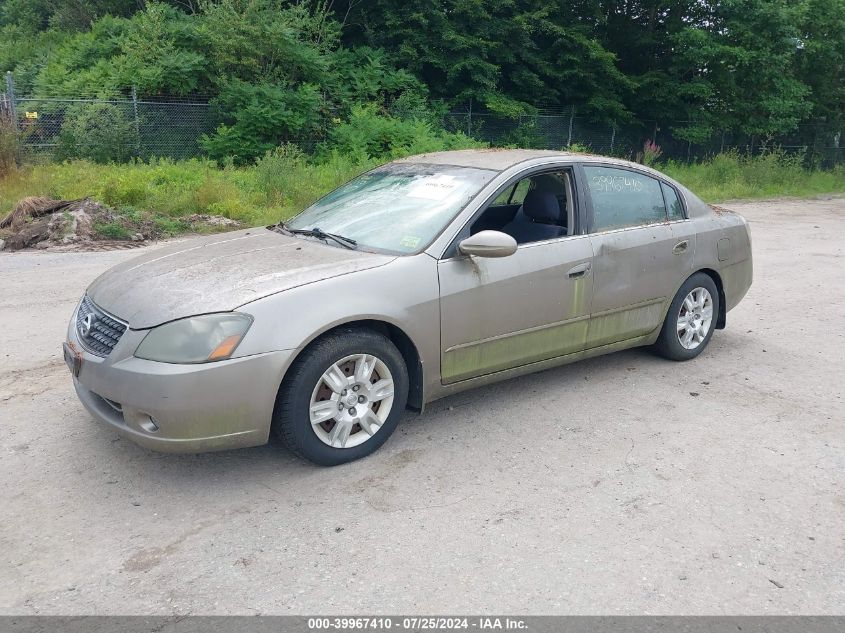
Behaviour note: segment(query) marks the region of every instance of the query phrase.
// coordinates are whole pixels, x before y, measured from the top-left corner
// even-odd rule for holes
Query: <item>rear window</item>
[[[669,220],[681,220],[685,219],[683,206],[674,188],[664,183],[661,183],[665,199]]]
[[[593,221],[592,228],[594,232],[665,222],[668,218],[660,181],[637,172],[615,168],[586,166],[584,170],[586,174],[593,208]]]

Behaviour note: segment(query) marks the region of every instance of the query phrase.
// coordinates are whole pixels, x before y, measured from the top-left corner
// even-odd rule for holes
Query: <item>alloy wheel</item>
[[[314,432],[322,442],[335,448],[351,448],[364,443],[377,433],[389,416],[394,401],[394,383],[392,374],[385,363],[374,355],[366,354],[354,354],[346,357],[331,365],[322,375],[312,393],[309,410],[311,426]]]
[[[677,334],[680,344],[687,349],[695,349],[703,343],[711,329],[713,316],[713,300],[709,291],[702,287],[697,287],[688,294],[681,305],[677,321]]]

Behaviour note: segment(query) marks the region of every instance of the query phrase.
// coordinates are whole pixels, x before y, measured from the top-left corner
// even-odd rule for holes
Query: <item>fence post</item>
[[[140,157],[140,131],[138,110],[138,106],[137,93],[135,85],[133,85],[131,94],[132,98],[134,119],[134,123],[136,131],[136,157]]]
[[[614,147],[616,130],[615,124],[613,127],[612,125],[612,132],[610,146],[610,153],[612,156]]]
[[[574,118],[575,114],[575,107],[573,104],[571,107],[571,113],[569,121],[568,136],[567,147],[571,146],[572,141],[573,125]]]
[[[12,127],[12,132],[15,136],[16,142],[15,160],[20,165],[23,160],[23,150],[17,113],[17,104],[14,89],[14,83],[11,71],[7,71],[5,79],[6,83],[6,92],[10,110],[9,114]]]
[[[18,128],[18,123],[16,111],[16,102],[12,72],[7,70],[5,79],[6,83],[6,91],[9,102],[10,109],[11,121],[17,133]]]
[[[815,161],[818,156],[819,126],[817,122],[813,127],[813,144],[811,154],[810,156],[804,156],[805,163],[808,161]]]
[[[469,103],[467,121],[467,136],[472,137],[472,98],[470,98]]]

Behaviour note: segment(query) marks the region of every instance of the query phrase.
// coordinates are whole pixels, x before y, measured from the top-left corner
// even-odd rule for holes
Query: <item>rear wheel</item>
[[[669,359],[680,361],[692,359],[699,355],[707,345],[712,337],[719,311],[719,295],[713,279],[704,273],[695,273],[682,285],[671,304],[655,347],[659,354]]]
[[[387,337],[374,331],[362,329],[350,329],[337,332],[318,340],[305,350],[290,369],[277,398],[273,424],[276,434],[291,451],[320,465],[335,465],[355,460],[370,454],[383,444],[397,426],[406,405],[408,388],[408,375],[401,353]]]

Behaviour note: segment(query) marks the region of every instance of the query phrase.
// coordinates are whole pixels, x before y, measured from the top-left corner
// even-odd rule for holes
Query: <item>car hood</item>
[[[246,303],[292,288],[337,276],[383,265],[393,260],[394,256],[371,253],[330,246],[314,240],[288,236],[262,227],[188,240],[155,250],[115,266],[95,280],[87,291],[90,298],[104,310],[125,321],[134,329],[148,328],[179,318],[199,314],[232,310]]]

